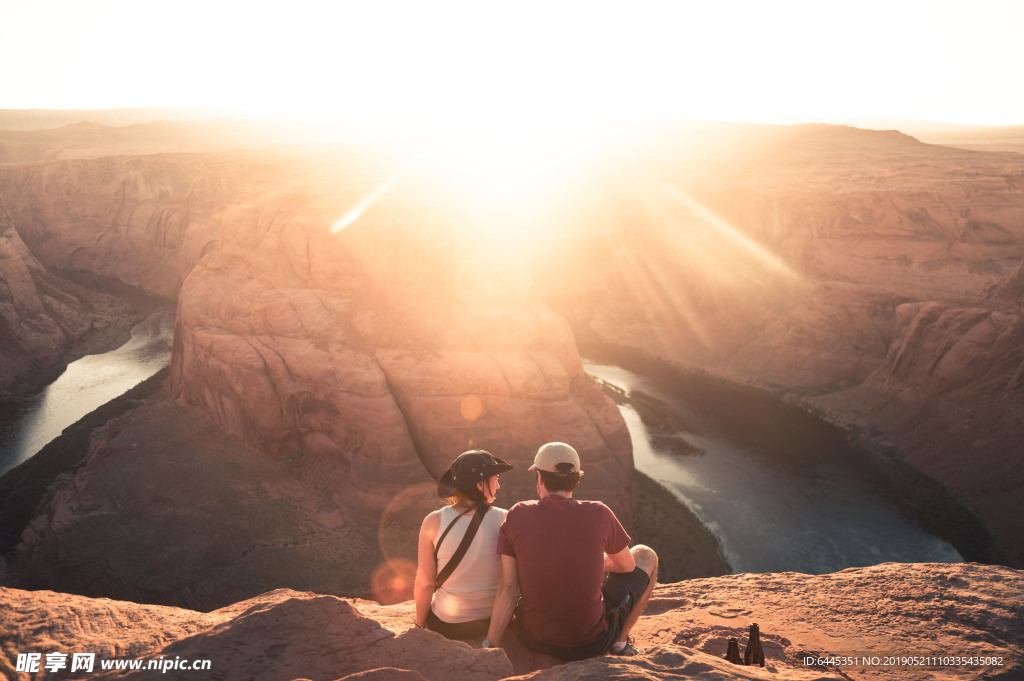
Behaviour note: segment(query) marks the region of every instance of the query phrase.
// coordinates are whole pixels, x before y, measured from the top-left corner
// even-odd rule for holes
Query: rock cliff
[[[514,463],[519,473],[505,477],[501,504],[532,496],[529,455],[544,440],[567,439],[580,449],[587,473],[581,493],[607,501],[627,521],[632,466],[628,438],[619,413],[583,373],[571,329],[547,304],[574,320],[579,331],[785,395],[906,454],[906,461],[949,487],[996,535],[998,550],[982,557],[1023,565],[1016,450],[1021,434],[1021,239],[1024,228],[1024,164],[1020,156],[934,148],[902,135],[814,126],[782,130],[753,127],[690,136],[655,136],[654,149],[594,167],[592,194],[565,198],[561,226],[536,243],[526,266],[486,242],[487,226],[424,169],[396,175],[408,158],[331,150],[109,158],[0,167],[0,192],[23,239],[45,266],[91,269],[161,293],[181,293],[169,395],[95,434],[82,467],[59,480],[8,562],[8,583],[199,608],[217,607],[275,586],[352,594],[408,573],[409,536],[382,527],[414,528],[432,495],[431,482],[461,450],[481,446]]]
[[[388,179],[392,169],[343,160],[330,163],[287,163],[249,183],[224,218],[218,246],[194,268],[182,287],[171,383],[175,400],[197,408],[232,437],[274,456],[302,456],[303,464],[340,489],[352,483],[371,505],[384,506],[392,493],[440,475],[460,451],[481,447],[525,470],[538,446],[552,440],[570,440],[586,462],[587,494],[603,499],[628,523],[632,462],[628,433],[614,404],[584,373],[569,325],[528,292],[511,286],[496,254],[483,248],[477,229],[425,174],[412,174],[342,230],[333,227]],[[532,498],[534,485],[526,474],[503,482],[512,499]]]
[[[486,271],[493,253],[482,253],[464,211],[422,174],[409,177],[352,226],[336,234],[330,229],[395,170],[394,158],[372,159],[349,150],[321,153],[308,151],[120,157],[0,167],[0,191],[22,238],[44,265],[109,275],[156,293],[181,297],[173,380],[175,398],[196,406],[231,435],[263,451],[279,455],[302,452],[312,460],[345,458],[346,476],[370,487],[388,484],[395,490],[441,472],[460,450],[479,445],[523,464],[527,452],[549,439],[571,439],[588,461],[592,494],[606,494],[613,507],[627,516],[631,472],[628,437],[614,406],[584,376],[569,327],[537,299],[506,290],[499,264]],[[525,484],[513,498],[529,493]]]
[[[0,203],[0,340],[0,389],[8,387],[14,379],[33,365],[44,366],[57,361],[70,341],[79,338],[90,329],[90,321],[79,301],[64,291],[29,252]]]
[[[216,241],[221,212],[231,203],[248,160],[241,156],[172,155],[153,157],[124,156],[34,164],[0,165],[0,197],[4,198],[11,221],[34,256],[48,268],[83,270],[109,276],[160,295],[175,297],[187,272]]]
[[[72,347],[92,332],[111,325],[116,317],[129,315],[127,307],[108,297],[85,289],[50,273],[32,254],[22,240],[4,204],[0,198],[0,394],[5,393],[17,379],[34,370],[41,371],[60,364]]]
[[[94,653],[97,678],[149,678],[156,671],[102,670],[104,660],[154,661],[166,679],[195,678],[198,672],[180,665],[209,661],[208,677],[223,679],[408,679],[453,680],[625,678],[656,679],[923,679],[1015,679],[1024,673],[1018,653],[1024,643],[1021,604],[1024,593],[1024,578],[1018,570],[979,565],[889,564],[818,576],[791,573],[734,575],[659,586],[633,632],[646,654],[633,658],[604,657],[563,664],[525,650],[509,631],[499,649],[484,650],[412,627],[413,603],[390,605],[280,589],[208,613],[55,593],[0,589],[0,621],[4,635],[0,653],[0,670],[10,679],[44,678],[45,673],[17,673],[18,654],[40,653],[41,670],[49,653],[79,653]],[[766,667],[740,667],[722,659],[731,636],[745,646],[748,622],[760,623]]]
[[[697,142],[675,142],[623,167],[628,172],[605,175],[604,218],[598,222],[577,220],[570,247],[554,250],[562,270],[539,283],[540,294],[574,322],[578,331],[785,396],[859,433],[877,447],[903,450],[908,463],[950,488],[995,534],[995,549],[977,557],[1024,566],[1024,532],[1015,501],[1024,486],[1016,448],[1022,437],[1024,341],[1021,336],[1020,268],[1024,251],[1024,156],[1011,153],[981,153],[926,145],[899,133],[799,125],[782,131],[738,130],[733,138],[715,137],[715,127]]]
[[[584,372],[569,325],[529,292],[513,288],[449,198],[432,190],[429,176],[414,176],[342,230],[331,229],[395,170],[391,162],[307,152],[275,154],[240,171],[229,205],[190,212],[193,190],[217,165],[190,180],[153,190],[172,194],[156,222],[170,224],[175,205],[216,225],[181,216],[165,243],[146,227],[121,237],[88,241],[98,269],[139,277],[158,290],[190,272],[181,286],[169,391],[91,434],[80,463],[57,479],[9,555],[5,584],[208,609],[281,586],[341,594],[374,594],[384,600],[408,594],[418,526],[424,514],[439,504],[433,484],[458,453],[483,447],[517,466],[503,477],[500,505],[536,496],[528,469],[537,446],[551,440],[569,440],[580,451],[587,476],[579,495],[604,500],[630,526],[633,468],[628,431],[615,405]],[[90,171],[179,177],[181,158],[92,160]],[[163,274],[136,264],[118,264],[116,254],[130,247],[132,234],[141,238],[143,262],[168,264]],[[96,195],[83,202],[102,214],[120,214]],[[87,240],[70,228],[54,236],[71,244]],[[51,258],[76,247],[50,247]],[[54,166],[40,166],[45,178]]]

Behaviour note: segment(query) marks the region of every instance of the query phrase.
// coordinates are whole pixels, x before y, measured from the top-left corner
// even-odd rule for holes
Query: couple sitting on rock
[[[498,645],[513,616],[521,626],[519,638],[528,649],[566,660],[584,659],[609,652],[618,655],[638,655],[629,634],[647,602],[655,584],[658,560],[654,551],[644,545],[628,548],[629,537],[611,510],[601,502],[574,500],[572,495],[583,472],[577,452],[565,443],[549,443],[539,449],[530,470],[536,471],[539,500],[519,502],[508,511],[490,506],[499,487],[498,476],[513,467],[481,449],[462,453],[440,480],[438,492],[451,503],[425,517],[419,533],[417,578],[415,584],[416,624],[455,639],[484,637],[482,647]]]

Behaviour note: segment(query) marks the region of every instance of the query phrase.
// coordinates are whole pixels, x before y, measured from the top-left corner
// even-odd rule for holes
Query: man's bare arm
[[[604,567],[606,572],[617,573],[632,573],[636,565],[629,547],[627,546],[619,552],[613,555],[605,554],[604,561]]]
[[[505,631],[511,619],[520,591],[517,559],[506,555],[502,555],[502,579],[498,586],[487,637],[493,646],[498,646]]]

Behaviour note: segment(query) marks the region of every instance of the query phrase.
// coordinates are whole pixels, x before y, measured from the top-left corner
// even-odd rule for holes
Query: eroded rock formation
[[[227,433],[253,447],[276,456],[302,456],[305,464],[340,488],[346,480],[363,492],[367,503],[383,507],[392,493],[440,475],[459,452],[479,446],[516,465],[520,472],[502,481],[513,500],[532,497],[534,485],[526,471],[538,446],[552,440],[570,440],[586,463],[586,495],[605,500],[628,523],[632,463],[628,435],[616,407],[584,373],[569,325],[527,291],[509,286],[499,255],[482,248],[477,228],[423,175],[412,174],[343,229],[331,229],[388,177],[371,168],[340,182],[340,171],[361,168],[342,165],[288,164],[248,187],[225,217],[218,247],[195,267],[182,288],[171,386],[176,400],[197,408]]]
[[[160,295],[176,296],[185,275],[217,238],[221,212],[231,202],[247,161],[240,157],[196,155],[169,155],[156,157],[121,156],[47,163],[0,166],[0,191],[16,229],[37,259],[49,268],[78,269],[112,277]]]
[[[636,182],[610,181],[605,221],[581,226],[573,237],[583,247],[557,251],[564,272],[541,283],[541,294],[559,310],[602,339],[788,396],[885,446],[904,450],[910,463],[947,486],[995,533],[996,548],[976,557],[1024,565],[1024,530],[1016,501],[1024,487],[1017,445],[1024,437],[1024,339],[1021,335],[1020,268],[1024,251],[1024,155],[981,153],[924,145],[905,135],[821,126],[800,126],[779,132],[737,130],[736,138],[668,148],[646,160]],[[565,281],[587,282],[567,291]]]
[[[936,149],[896,133],[814,128],[751,131],[663,149],[595,175],[603,190],[594,203],[564,207],[565,223],[533,248],[532,289],[515,261],[481,237],[488,230],[426,171],[396,174],[408,159],[303,151],[199,157],[114,158],[0,168],[0,188],[26,241],[49,266],[89,268],[159,292],[181,292],[169,401],[151,405],[98,435],[82,468],[58,483],[8,563],[12,584],[210,608],[277,586],[341,593],[361,592],[396,556],[377,533],[385,518],[414,529],[431,494],[431,482],[461,450],[481,446],[514,463],[519,471],[504,477],[502,504],[533,496],[529,456],[544,440],[569,439],[581,452],[587,473],[580,495],[606,500],[627,523],[631,464],[627,434],[616,409],[583,374],[571,330],[543,299],[604,339],[788,394],[845,425],[871,428],[880,441],[906,449],[908,461],[954,490],[998,537],[998,560],[1021,564],[1020,469],[1013,459],[1020,432],[1020,276],[1024,170],[1019,156]],[[197,418],[234,438],[231,446],[196,443],[207,436]],[[352,570],[337,570],[353,546]]]
[[[602,499],[629,525],[632,478],[631,448],[625,425],[614,403],[584,373],[569,325],[526,290],[510,287],[494,253],[481,251],[473,230],[446,197],[432,192],[429,177],[412,177],[339,232],[331,229],[394,171],[389,163],[304,154],[281,156],[247,170],[210,246],[181,286],[169,397],[156,398],[94,434],[81,466],[58,480],[8,558],[6,584],[209,609],[280,586],[343,594],[377,593],[392,573],[400,582],[396,595],[409,592],[416,531],[424,514],[439,504],[433,483],[460,451],[482,446],[518,468],[502,477],[501,505],[536,496],[528,467],[539,444],[567,439],[581,452],[587,473],[580,496]],[[186,244],[148,251],[151,258],[187,263],[189,228],[176,234]]]
[[[36,259],[23,242],[0,197],[0,393],[6,392],[18,378],[33,369],[44,369],[59,364],[70,346],[86,337],[92,331],[110,324],[112,317],[129,314],[126,307],[103,295],[90,291],[53,275]]]
[[[90,327],[89,319],[78,302],[59,287],[27,249],[0,205],[0,340],[0,388],[6,388],[19,375],[33,365],[42,366],[56,362],[69,341],[82,336]]]
[[[818,576],[794,574],[747,574],[659,585],[633,633],[646,653],[636,658],[603,657],[564,664],[524,649],[510,630],[499,649],[484,650],[412,627],[413,603],[382,606],[377,603],[279,589],[208,613],[53,593],[0,589],[0,625],[7,634],[0,652],[0,672],[19,681],[30,676],[15,672],[18,654],[63,652],[96,653],[95,670],[106,660],[168,661],[163,677],[174,679],[196,678],[196,670],[173,668],[174,662],[208,660],[212,677],[226,679],[407,679],[454,680],[621,678],[660,679],[897,679],[901,680],[1017,678],[1022,672],[1018,651],[1024,643],[1021,604],[1024,593],[1024,578],[1018,570],[979,565],[889,564]],[[766,668],[738,666],[723,660],[729,638],[736,637],[744,647],[750,621],[760,623]],[[148,678],[145,671],[107,671],[96,678]],[[848,659],[830,666],[827,657]]]
[[[381,199],[364,217],[336,235],[330,229],[396,169],[385,161],[306,153],[116,157],[0,168],[0,195],[6,196],[12,220],[34,254],[49,267],[90,270],[165,295],[175,295],[201,258],[209,254],[182,292],[173,384],[176,398],[198,407],[232,436],[267,453],[346,459],[346,475],[370,488],[398,489],[440,472],[460,450],[477,445],[520,463],[546,439],[572,439],[587,461],[591,494],[606,494],[616,510],[627,515],[631,469],[628,438],[618,415],[583,374],[570,330],[540,300],[506,291],[500,262],[486,272],[495,254],[476,251],[475,226],[425,178],[413,176]],[[533,488],[523,482],[520,497]]]

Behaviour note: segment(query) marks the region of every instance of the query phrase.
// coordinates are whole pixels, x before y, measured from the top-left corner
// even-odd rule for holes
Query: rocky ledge
[[[649,679],[1013,679],[1024,674],[1020,651],[1024,646],[1024,573],[1009,568],[971,564],[887,564],[818,576],[791,573],[735,575],[660,585],[634,631],[645,653],[635,658],[604,657],[565,664],[527,652],[508,633],[501,649],[484,650],[410,627],[414,611],[411,601],[386,607],[374,602],[279,589],[208,613],[55,593],[0,589],[0,620],[4,634],[0,648],[0,672],[12,679],[42,678],[43,674],[17,673],[17,655],[33,653],[95,653],[97,679],[142,679],[147,672],[99,669],[103,660],[187,661],[210,660],[210,670],[203,678],[284,680],[311,679],[495,680],[505,678],[559,679],[614,678]],[[733,665],[723,659],[729,637],[738,637],[742,651],[750,622],[759,622],[766,663],[764,668]],[[196,671],[169,668],[161,678],[196,679]]]

